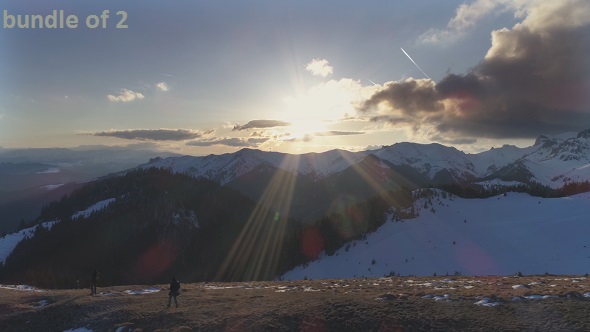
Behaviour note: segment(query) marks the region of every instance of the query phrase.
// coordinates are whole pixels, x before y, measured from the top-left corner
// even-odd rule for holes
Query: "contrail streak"
[[[418,65],[410,56],[404,49],[400,47],[400,48],[403,52],[417,68],[429,79],[431,79]]]

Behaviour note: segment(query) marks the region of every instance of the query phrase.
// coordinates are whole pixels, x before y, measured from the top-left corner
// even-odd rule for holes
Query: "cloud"
[[[307,64],[306,65],[305,69],[310,72],[315,76],[327,77],[333,74],[333,67],[329,65],[329,62],[325,59],[313,59]]]
[[[365,151],[374,150],[382,149],[385,146],[383,145],[369,145],[367,146],[361,150]]]
[[[467,145],[474,144],[478,141],[477,140],[476,138],[468,137],[463,138],[459,137],[455,138],[448,138],[439,134],[436,134],[429,137],[429,140],[445,144],[458,145]]]
[[[469,4],[463,4],[458,7],[456,11],[456,16],[451,19],[448,24],[448,27],[457,30],[464,30],[473,27],[479,20],[495,10],[506,1],[492,0],[477,0]]]
[[[260,144],[261,144],[269,140],[269,138],[263,137],[259,138],[251,138],[247,139],[248,143],[257,145]]]
[[[419,42],[427,44],[441,44],[445,43],[446,44],[453,43],[463,37],[464,32],[460,31],[455,31],[436,29],[432,28],[427,31],[419,36]]]
[[[165,92],[169,90],[169,88],[167,84],[167,83],[164,82],[160,82],[155,85],[158,90]]]
[[[329,131],[325,131],[305,134],[301,136],[297,137],[293,137],[288,139],[284,139],[283,141],[288,142],[302,142],[307,143],[312,142],[315,137],[322,137],[341,136],[362,135],[366,133],[362,131],[349,131],[331,130]],[[291,135],[286,135],[289,136]]]
[[[434,44],[451,43],[463,37],[469,29],[474,27],[480,19],[492,13],[498,13],[508,10],[510,7],[515,8],[524,1],[506,0],[477,0],[469,4],[463,4],[458,7],[456,11],[456,15],[449,21],[445,29],[430,29],[419,37],[419,42]]]
[[[121,89],[119,95],[107,95],[108,100],[112,102],[131,102],[131,101],[144,99],[144,95],[138,92],[136,92],[126,89]]]
[[[433,80],[410,79],[386,83],[359,107],[362,114],[372,116],[373,121],[383,121],[401,126],[410,126],[416,130],[430,131],[429,136],[468,142],[475,137],[500,138],[531,138],[543,133],[553,133],[578,130],[590,127],[590,73],[590,2],[582,0],[560,1],[518,1],[519,6],[514,6],[515,15],[522,17],[522,21],[512,28],[493,31],[491,45],[485,57],[480,63],[463,75],[449,74],[436,84]],[[458,27],[470,26],[469,19],[455,20]]]
[[[152,130],[148,129],[137,129],[133,130],[114,130],[92,133],[93,136],[114,137],[125,139],[136,140],[168,141],[180,141],[197,138],[209,133],[211,131],[205,133],[197,131],[182,129],[156,129]]]
[[[313,141],[313,136],[309,134],[306,134],[301,137],[297,137],[284,140],[287,142],[305,142],[307,143]]]
[[[232,130],[233,131],[240,131],[248,129],[255,129],[268,128],[285,126],[289,126],[291,124],[290,123],[282,121],[276,120],[254,120],[250,121],[244,125],[235,125]]]
[[[141,151],[150,150],[154,151],[162,149],[159,143],[153,142],[148,142],[145,141],[141,142],[133,143],[122,145],[80,145],[71,149],[83,151],[94,150],[115,150],[113,151],[128,150]]]
[[[325,132],[320,132],[313,134],[316,136],[341,136],[358,135],[365,134],[365,132],[349,131],[327,131]]]
[[[201,147],[217,145],[223,145],[233,147],[256,147],[261,144],[267,141],[269,138],[234,138],[226,137],[224,138],[216,138],[200,140],[191,141],[186,143],[186,145],[193,146],[197,146]]]

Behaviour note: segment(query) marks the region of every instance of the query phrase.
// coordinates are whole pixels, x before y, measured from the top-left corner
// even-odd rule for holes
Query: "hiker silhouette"
[[[174,277],[172,277],[172,280],[170,284],[169,291],[169,299],[167,307],[170,307],[172,299],[174,299],[174,301],[177,308],[178,306],[177,297],[180,293],[179,294],[180,286],[180,282]]]
[[[99,274],[96,269],[94,269],[91,279],[91,294],[94,295],[96,294],[97,290],[96,290],[99,278]]]

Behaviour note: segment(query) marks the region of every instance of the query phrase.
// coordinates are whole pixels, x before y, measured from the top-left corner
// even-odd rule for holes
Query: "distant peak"
[[[552,141],[551,140],[548,136],[544,135],[541,135],[537,137],[534,144],[535,146],[544,144],[545,143],[548,141]]]
[[[584,130],[578,133],[577,138],[582,138],[586,139],[590,138],[590,129],[585,129],[587,130]]]

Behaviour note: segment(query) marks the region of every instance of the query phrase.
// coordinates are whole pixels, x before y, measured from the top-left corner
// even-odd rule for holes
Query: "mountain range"
[[[468,154],[454,148],[438,144],[399,143],[377,149],[358,152],[339,150],[298,155],[247,149],[232,153],[199,157],[187,156],[154,159],[140,168],[163,168],[171,171],[209,179],[236,189],[269,208],[277,210],[305,222],[314,220],[325,214],[336,201],[357,201],[403,187],[413,189],[429,186],[458,185],[489,189],[489,187],[527,185],[543,186],[552,189],[558,189],[569,183],[578,183],[590,180],[590,129],[579,132],[539,136],[532,146],[522,148],[506,145],[476,154]],[[289,196],[289,205],[284,204],[284,196]],[[273,191],[283,195],[270,195]]]
[[[508,180],[514,172],[522,174],[518,179],[524,182],[533,181],[555,188],[562,187],[565,183],[590,180],[590,173],[587,168],[590,163],[590,129],[576,133],[566,133],[558,135],[540,135],[532,146],[523,148],[507,145],[476,154],[467,154],[452,147],[436,144],[398,143],[378,149],[355,152],[340,150],[333,150],[322,153],[312,153],[297,155],[248,149],[243,149],[237,152],[219,155],[210,155],[201,157],[187,156],[158,159],[141,167],[156,167],[207,178],[223,184],[227,184],[253,171],[261,165],[286,171],[298,176],[305,176],[314,181],[324,179],[362,162],[366,158],[371,157],[379,161],[384,169],[392,169],[397,166],[409,166],[422,176],[423,180],[433,183],[440,182],[472,182],[480,180],[499,179]]]
[[[22,280],[47,287],[70,287],[76,277],[97,268],[104,272],[104,282],[111,284],[165,282],[171,274],[181,274],[188,280],[267,280],[279,277],[289,279],[326,277],[325,270],[340,271],[340,276],[377,276],[395,273],[412,274],[448,273],[491,274],[511,273],[520,266],[525,273],[553,272],[578,274],[584,267],[576,265],[588,244],[584,238],[588,208],[586,192],[590,192],[590,130],[582,132],[540,136],[532,146],[523,148],[508,145],[477,154],[469,154],[438,144],[401,143],[361,152],[339,150],[297,155],[246,149],[224,155],[157,157],[147,163],[89,181],[57,201],[45,205],[35,222],[0,238],[0,282]],[[481,267],[479,256],[464,255],[474,248],[483,248],[498,264]]]

